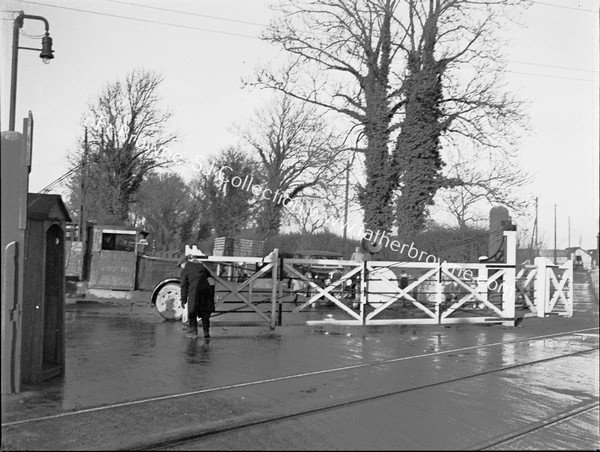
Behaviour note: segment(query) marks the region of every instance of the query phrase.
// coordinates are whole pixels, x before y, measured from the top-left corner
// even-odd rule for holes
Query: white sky
[[[8,130],[8,109],[12,31],[12,10],[45,17],[50,22],[50,33],[54,41],[55,59],[45,66],[34,51],[19,50],[16,129],[21,130],[22,119],[30,109],[35,118],[33,158],[29,192],[37,192],[68,171],[66,156],[82,133],[81,121],[89,101],[99,94],[106,83],[122,78],[132,70],[141,67],[162,73],[165,79],[160,91],[164,105],[173,111],[172,128],[181,133],[181,141],[171,148],[193,160],[198,155],[209,155],[238,141],[230,129],[233,123],[242,122],[261,106],[268,93],[242,91],[241,77],[251,74],[258,64],[265,64],[277,56],[277,50],[256,38],[272,15],[265,0],[164,0],[144,1],[78,0],[15,1],[3,0],[2,7],[1,130]],[[557,248],[581,245],[585,248],[595,248],[599,224],[598,204],[599,200],[599,4],[598,0],[536,0],[520,21],[527,27],[504,29],[503,34],[514,41],[508,53],[508,87],[527,101],[533,130],[521,145],[521,165],[535,177],[530,192],[539,198],[539,232],[547,248],[552,248],[554,240],[554,204],[557,209]],[[26,19],[23,31],[31,35],[43,34],[43,23]],[[40,48],[42,41],[21,35],[20,46]],[[188,12],[180,14],[139,7],[134,3]],[[131,20],[114,16],[137,18]],[[568,233],[570,218],[570,244]]]

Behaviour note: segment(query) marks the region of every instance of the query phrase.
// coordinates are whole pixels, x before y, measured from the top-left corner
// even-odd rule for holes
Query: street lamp
[[[52,47],[52,39],[49,35],[49,23],[44,17],[40,16],[23,14],[24,12],[20,11],[14,21],[13,26],[12,64],[11,69],[11,83],[10,104],[9,131],[15,131],[15,125],[16,91],[16,85],[18,58],[18,49],[24,49],[28,50],[41,51],[40,56],[45,63],[54,58]],[[42,39],[42,49],[37,49],[26,47],[19,47],[19,34],[20,30],[23,26],[24,19],[39,20],[44,22],[45,26],[45,35]]]

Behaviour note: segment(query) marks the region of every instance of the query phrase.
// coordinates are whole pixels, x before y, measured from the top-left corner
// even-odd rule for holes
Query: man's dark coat
[[[211,276],[209,271],[203,264],[198,262],[188,261],[185,265],[181,272],[181,297],[182,303],[191,302],[195,304],[195,312],[215,312],[214,295],[214,287],[208,283],[208,277]]]

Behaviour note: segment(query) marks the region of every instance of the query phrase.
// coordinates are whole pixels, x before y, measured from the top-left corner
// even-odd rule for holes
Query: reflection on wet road
[[[132,315],[121,307],[83,306],[69,307],[67,326],[67,370],[64,379],[29,391],[16,400],[3,400],[3,446],[7,437],[14,448],[35,448],[51,437],[57,448],[85,448],[86,443],[118,448],[227,427],[307,413],[284,424],[263,425],[251,434],[247,427],[238,439],[235,432],[201,444],[202,448],[239,448],[327,449],[384,448],[392,449],[462,448],[503,437],[504,431],[521,427],[598,398],[598,352],[586,352],[598,348],[598,327],[588,318],[558,319],[530,319],[519,328],[481,325],[356,327],[291,325],[270,330],[265,326],[237,326],[214,320],[211,341],[185,339],[179,322],[165,322],[155,313],[137,305]],[[577,428],[581,429],[591,414],[581,413]]]

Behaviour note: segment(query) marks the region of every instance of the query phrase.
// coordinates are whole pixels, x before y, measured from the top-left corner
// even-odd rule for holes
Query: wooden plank
[[[67,242],[66,253],[66,257],[65,276],[70,277],[76,277],[80,279],[82,278],[83,264],[84,250],[83,246],[83,242],[77,241],[73,241],[71,242]]]
[[[90,288],[126,290],[131,289],[134,282],[135,253],[126,251],[113,251],[103,250],[92,254],[92,260],[89,284]]]

